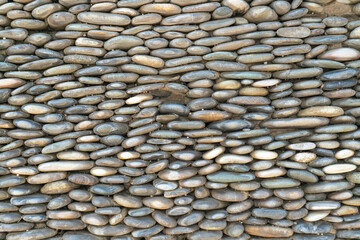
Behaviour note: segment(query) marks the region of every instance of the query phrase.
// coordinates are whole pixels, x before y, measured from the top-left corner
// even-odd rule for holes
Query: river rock
[[[277,227],[269,225],[257,226],[245,225],[245,232],[247,232],[247,233],[255,236],[266,237],[272,237],[277,238],[288,237],[292,236],[293,232],[293,230],[288,228]]]
[[[273,21],[278,19],[278,16],[274,10],[269,7],[265,6],[258,6],[250,8],[244,16],[248,21],[257,23],[269,21]]]
[[[318,57],[321,59],[325,59],[339,61],[346,61],[355,60],[359,58],[360,54],[356,49],[350,48],[337,48],[339,49],[335,49],[329,50],[325,52]]]

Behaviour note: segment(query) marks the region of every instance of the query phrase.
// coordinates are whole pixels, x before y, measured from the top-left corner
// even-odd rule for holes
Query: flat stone
[[[260,218],[280,219],[282,219],[286,217],[287,213],[287,211],[283,209],[279,209],[263,208],[254,208],[252,211],[253,216]]]
[[[326,210],[322,211],[311,211],[303,218],[305,221],[312,222],[318,221],[324,218],[329,215],[330,211],[329,210]]]
[[[207,68],[211,70],[220,71],[235,71],[248,70],[248,68],[245,64],[232,62],[226,61],[208,61],[206,64]]]
[[[340,69],[345,67],[345,65],[343,63],[331,60],[313,59],[306,59],[300,64],[307,67],[314,67],[329,68]]]
[[[243,71],[241,72],[227,72],[221,73],[221,76],[228,79],[250,79],[259,80],[272,78],[270,73],[263,72],[249,71]]]
[[[127,25],[130,23],[130,19],[128,16],[119,14],[115,14],[99,12],[82,12],[77,15],[78,20],[86,23],[102,25],[102,24],[107,25],[115,25],[120,26]]]
[[[137,197],[126,194],[116,194],[118,195],[114,195],[114,200],[121,206],[127,207],[130,208],[138,208],[142,207],[142,203],[140,199]]]
[[[317,107],[312,107],[301,110],[298,114],[299,117],[335,117],[343,115],[344,113],[343,109],[339,107],[333,106],[315,106]]]
[[[350,132],[356,130],[357,128],[357,126],[352,124],[336,124],[338,125],[324,126],[320,127],[317,129],[316,130],[317,133],[338,133],[342,132],[342,133],[346,132]]]
[[[276,72],[273,75],[273,77],[283,79],[289,79],[308,78],[315,77],[321,74],[324,71],[320,68],[306,68],[302,69],[293,69]]]
[[[104,44],[104,48],[107,50],[115,50],[113,49],[127,50],[131,48],[139,45],[143,45],[144,41],[141,39],[137,37],[133,36],[122,35],[110,39],[105,42]]]
[[[88,228],[89,232],[98,236],[121,236],[129,233],[134,229],[131,227],[127,226],[124,224],[117,224],[115,225],[96,226],[94,226],[90,225]]]
[[[54,172],[59,171],[60,168],[63,171],[73,171],[86,170],[90,169],[94,166],[94,162],[88,161],[58,161],[56,162],[49,162],[43,163],[38,166],[39,171],[48,172]]]
[[[347,19],[343,17],[332,16],[330,17],[324,18],[322,22],[328,26],[329,27],[340,27],[344,26],[348,23],[348,19]]]
[[[20,79],[14,78],[4,78],[6,79],[1,79],[0,82],[0,89],[5,88],[16,88],[21,86],[25,84],[26,82]]]
[[[327,72],[321,75],[320,79],[323,80],[331,80],[329,81],[338,80],[342,80],[349,79],[353,77],[358,74],[358,70],[353,68],[348,68],[346,69],[336,70]]]
[[[194,209],[199,210],[206,210],[206,209],[210,210],[219,209],[225,206],[225,203],[221,201],[217,200],[213,198],[202,198],[204,199],[195,200],[191,205]]]
[[[27,113],[32,114],[44,114],[48,113],[53,112],[54,109],[48,106],[43,104],[34,103],[30,103],[23,106],[22,105],[22,110]]]
[[[27,232],[11,233],[7,234],[7,239],[14,240],[28,239],[32,239],[36,240],[39,239],[50,238],[56,235],[57,231],[49,228],[40,228],[38,229],[32,229],[25,231]]]
[[[21,41],[25,39],[28,35],[28,31],[26,29],[20,28],[12,28],[14,29],[9,29],[1,30],[0,33],[0,37],[2,38],[6,38],[13,39],[19,41]]]
[[[236,96],[238,97],[234,97],[228,100],[228,102],[232,104],[245,105],[264,105],[269,104],[270,100],[268,98],[256,96]]]
[[[67,139],[62,141],[56,142],[47,146],[42,149],[42,153],[45,154],[53,153],[58,152],[74,147],[76,143],[75,140],[71,139]]]
[[[305,38],[309,36],[310,34],[310,29],[306,27],[284,27],[286,28],[281,28],[276,31],[277,35],[281,37],[286,37],[301,38]]]
[[[321,182],[313,184],[310,185],[304,188],[304,191],[307,193],[323,193],[335,191],[340,191],[349,189],[353,187],[354,185],[351,183],[344,181],[339,181],[337,182]]]
[[[79,98],[87,96],[93,94],[101,94],[105,92],[105,87],[101,86],[94,86],[90,87],[78,88],[75,89],[67,90],[62,93],[62,96],[66,98],[66,97],[73,98]]]
[[[238,173],[222,171],[218,171],[209,175],[207,175],[207,179],[211,181],[223,183],[240,182],[246,181],[250,181],[254,179],[255,178],[254,175],[253,175],[249,173]]]
[[[232,115],[224,111],[210,110],[201,110],[203,111],[198,111],[193,113],[191,116],[192,119],[196,120],[200,120],[205,122],[221,120],[229,118]]]
[[[19,176],[11,175],[7,175],[9,176],[4,176],[0,177],[1,181],[0,186],[2,188],[11,187],[23,184],[24,182],[25,184],[25,179],[23,177]]]
[[[337,235],[339,238],[348,239],[356,239],[360,237],[360,231],[358,230],[352,229],[348,229],[350,230],[341,230],[337,231]]]
[[[255,24],[243,24],[241,25],[233,26],[216,29],[213,33],[214,36],[226,36],[233,35],[242,34],[255,31],[257,30],[257,28]]]
[[[275,189],[274,192],[275,196],[276,196],[284,200],[296,200],[301,199],[304,195],[304,193],[302,189],[298,188],[286,188],[282,189]]]
[[[143,199],[143,204],[147,206],[156,209],[168,209],[172,207],[173,207],[174,203],[169,199],[167,199],[163,197],[151,197]]]
[[[216,162],[219,164],[242,164],[250,162],[253,160],[251,157],[247,156],[231,154],[223,154],[216,158]]]
[[[299,9],[295,9],[290,11],[282,16],[280,19],[284,21],[289,20],[297,19],[302,17],[306,15],[308,13],[308,9],[306,8],[297,8]]]
[[[184,14],[180,14],[167,17],[162,20],[161,24],[167,26],[171,25],[190,24],[196,24],[208,21],[211,17],[209,13],[182,13]]]
[[[221,231],[211,231],[201,230],[189,234],[188,237],[189,240],[199,240],[204,238],[211,240],[220,240],[222,238],[223,234],[223,232]]]
[[[261,180],[261,185],[265,188],[271,188],[269,189],[280,188],[289,188],[296,187],[300,185],[300,182],[296,180],[288,178],[275,178],[273,179],[266,179],[262,181]]]
[[[245,232],[251,235],[256,236],[274,238],[291,237],[293,234],[293,230],[289,228],[275,227],[276,226],[266,225],[261,226],[260,224],[259,226],[253,225],[245,225]]]
[[[101,237],[96,236],[88,232],[84,232],[80,231],[80,232],[73,231],[69,231],[64,233],[63,238],[65,240],[103,240],[103,238]]]
[[[31,176],[30,175],[27,179],[27,182],[31,184],[42,184],[63,179],[66,177],[66,173],[64,172],[56,172],[52,173],[42,173]]]
[[[53,182],[45,184],[41,189],[41,193],[48,194],[57,194],[66,193],[70,191],[75,188],[75,184],[72,183],[65,180],[61,180],[59,181]]]
[[[210,128],[219,130],[224,131],[234,131],[252,127],[252,123],[248,121],[244,120],[223,120],[225,121],[215,122],[210,124],[209,127]]]
[[[55,229],[68,230],[80,230],[85,228],[87,226],[80,220],[68,219],[66,220],[49,220],[47,221],[47,225],[51,228]]]
[[[129,129],[130,128],[126,125],[121,123],[116,123],[113,122],[109,123],[104,123],[97,125],[94,129],[94,133],[99,134],[97,135],[103,136],[115,134],[122,135],[126,133]]]
[[[308,171],[304,170],[290,169],[292,170],[288,170],[287,175],[292,178],[303,182],[308,182],[313,183],[318,182],[318,177],[312,173]]]
[[[252,152],[251,155],[254,158],[264,160],[271,160],[277,158],[278,154],[276,152],[265,150],[256,150]]]
[[[305,38],[305,43],[313,45],[324,45],[340,43],[341,43],[348,39],[347,38],[346,35],[327,35],[323,36],[320,36],[310,37],[306,39]],[[336,59],[331,59],[334,60]]]
[[[315,222],[311,223],[303,221],[300,221],[298,224],[294,225],[293,229],[295,233],[314,234],[320,234],[329,233],[331,232],[333,227],[332,226],[331,224],[323,221]]]
[[[141,6],[140,11],[146,13],[156,13],[167,16],[170,15],[175,15],[181,13],[181,8],[175,4],[167,3],[151,3],[153,4],[148,4]]]
[[[327,118],[319,117],[302,117],[304,118],[284,119],[279,119],[269,120],[262,123],[262,126],[268,128],[310,128],[322,126],[327,125],[329,121]]]
[[[236,191],[224,189],[219,189],[217,190],[213,190],[211,191],[211,195],[216,199],[221,201],[232,202],[236,202],[243,201],[248,198],[248,195],[244,192],[240,191]]]
[[[357,168],[356,165],[351,164],[347,164],[346,163],[342,164],[337,164],[329,165],[327,166],[322,169],[326,174],[338,174],[343,173],[350,172],[356,169]]]
[[[2,223],[0,226],[0,232],[17,232],[22,231],[24,232],[31,229],[33,226],[33,224],[32,223],[20,222],[18,223],[9,223],[11,224]]]
[[[319,201],[315,202],[309,202],[306,204],[306,208],[309,210],[332,210],[340,208],[341,204],[339,202],[331,201]]]
[[[351,48],[339,48],[335,49],[329,50],[319,56],[320,59],[325,59],[339,61],[346,61],[357,60],[360,56],[360,52],[355,49]]]

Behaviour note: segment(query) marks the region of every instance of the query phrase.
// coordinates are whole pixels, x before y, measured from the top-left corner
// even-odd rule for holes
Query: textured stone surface
[[[54,0],[0,0],[0,239],[19,240],[31,239],[68,240],[172,239],[209,240],[251,239],[310,240],[359,239],[360,174],[359,169],[360,133],[358,129],[360,113],[359,73],[360,63],[360,0],[214,0],[173,0],[163,1],[141,0]]]

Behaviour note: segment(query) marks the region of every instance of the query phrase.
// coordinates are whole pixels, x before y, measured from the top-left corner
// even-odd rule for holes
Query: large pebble
[[[258,226],[252,225],[245,225],[245,232],[254,236],[267,237],[274,238],[291,237],[293,233],[293,230],[289,228],[278,227],[269,225]]]
[[[207,176],[208,180],[216,182],[225,183],[237,182],[250,181],[254,179],[255,178],[254,175],[253,175],[249,173],[236,173],[232,172],[218,171],[220,172],[213,173]]]
[[[77,15],[78,20],[82,22],[93,24],[97,24],[102,25],[100,24],[109,25],[116,25],[120,26],[127,25],[130,23],[130,18],[127,16],[119,14],[114,14],[98,12],[82,12]]]
[[[360,57],[360,53],[358,50],[351,48],[339,48],[335,49],[329,50],[319,56],[320,59],[334,60],[337,61],[347,61],[356,60]]]
[[[256,23],[271,21],[277,20],[278,18],[278,16],[275,11],[271,8],[267,6],[257,6],[249,9],[244,16],[248,21]]]

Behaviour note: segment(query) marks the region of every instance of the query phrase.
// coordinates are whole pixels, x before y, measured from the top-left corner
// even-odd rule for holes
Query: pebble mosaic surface
[[[232,239],[323,240],[360,239],[360,172],[357,168],[360,164],[360,86],[358,82],[360,63],[360,0],[252,0],[120,0],[0,0],[0,239],[17,240],[105,240],[136,239],[169,240],[176,239],[203,240]]]

